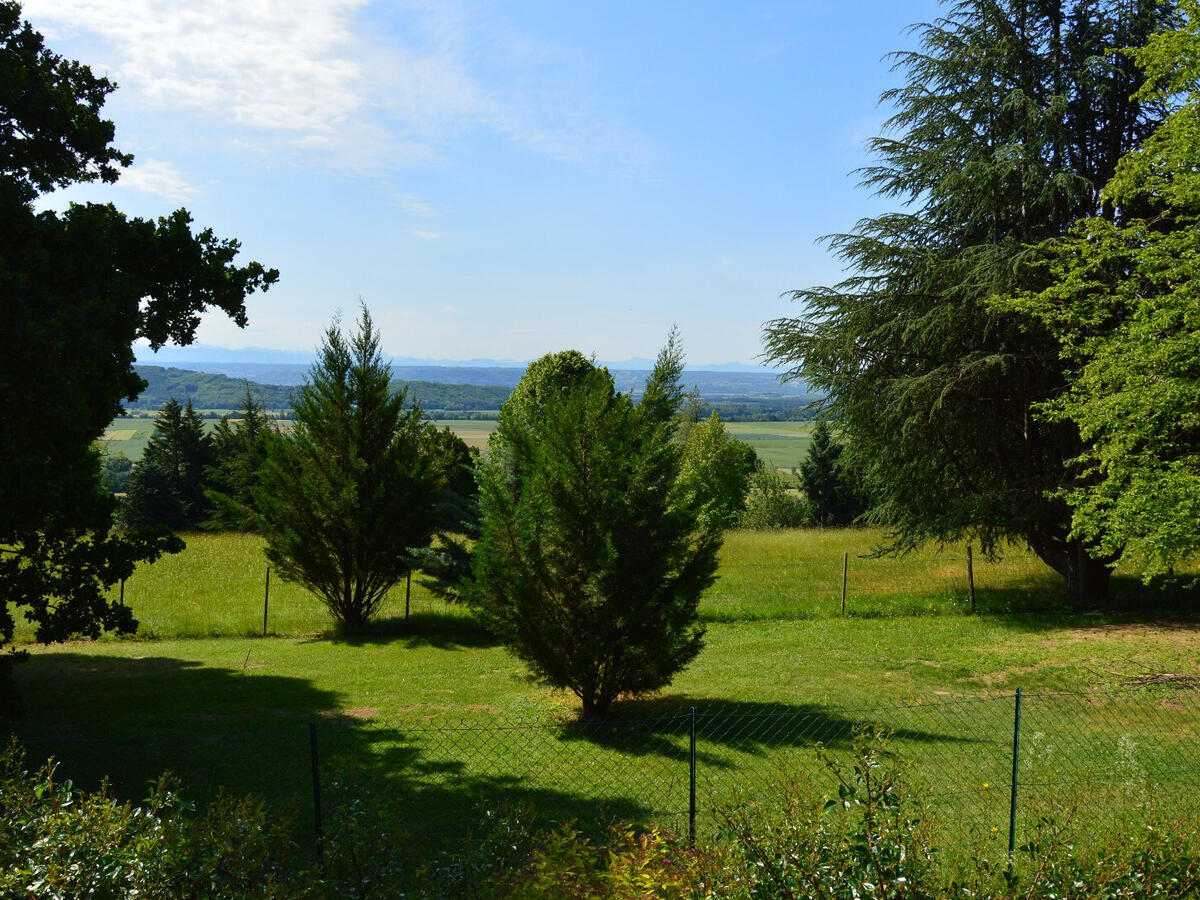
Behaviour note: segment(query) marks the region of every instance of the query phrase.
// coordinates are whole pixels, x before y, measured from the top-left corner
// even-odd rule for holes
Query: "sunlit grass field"
[[[362,788],[401,801],[411,826],[477,817],[482,799],[526,797],[557,815],[643,817],[686,810],[686,727],[676,714],[691,707],[728,711],[701,731],[701,792],[709,808],[786,776],[785,765],[813,769],[812,740],[844,751],[856,722],[874,722],[897,731],[894,746],[913,762],[915,779],[963,794],[949,811],[985,828],[1006,812],[1003,794],[982,785],[1003,779],[1011,740],[1012,692],[1020,685],[1031,697],[1026,717],[1031,764],[1065,773],[1124,771],[1105,809],[1126,809],[1130,790],[1150,790],[1162,765],[1187,763],[1179,748],[1200,737],[1200,714],[1189,694],[1163,689],[1127,709],[1125,688],[1148,673],[1200,677],[1200,635],[1191,619],[1149,617],[1129,611],[1151,595],[1136,580],[1116,580],[1126,612],[1076,612],[1061,606],[1059,578],[1017,548],[998,561],[974,560],[979,614],[968,615],[965,547],[892,558],[868,558],[884,535],[868,529],[727,534],[718,580],[701,601],[706,647],[661,694],[621,703],[614,716],[648,721],[635,744],[574,728],[575,698],[529,681],[525,667],[459,608],[445,605],[413,583],[410,622],[403,623],[403,585],[387,599],[377,631],[366,638],[339,638],[319,601],[272,576],[266,639],[261,636],[266,567],[259,538],[237,535],[187,534],[188,549],[137,572],[125,585],[125,598],[142,624],[139,637],[38,648],[15,673],[24,714],[3,724],[36,755],[57,755],[66,775],[88,785],[108,775],[121,796],[135,797],[164,768],[179,774],[189,794],[204,800],[220,788],[262,794],[282,808],[305,810],[311,783],[307,723],[316,722],[331,774],[354,769]],[[1072,718],[1070,747],[1051,728],[1045,691],[1099,690],[1096,701],[1067,700]],[[801,724],[805,731],[787,736],[772,725],[760,734],[744,723],[764,716]],[[1169,732],[1156,732],[1139,718],[1144,711],[1172,717]],[[1098,793],[1093,783],[1056,782],[1063,792]],[[846,616],[841,611],[842,562],[848,556]],[[1034,777],[1028,790],[1047,792],[1049,781]]]

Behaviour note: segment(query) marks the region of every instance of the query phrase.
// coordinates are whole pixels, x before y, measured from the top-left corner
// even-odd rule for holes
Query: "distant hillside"
[[[274,383],[250,379],[248,371],[237,378],[227,374],[140,365],[135,368],[149,386],[136,401],[126,405],[131,412],[156,411],[172,397],[182,403],[191,401],[198,410],[232,411],[241,407],[247,384],[254,398],[270,410],[290,410],[293,392],[308,372],[308,366],[281,364],[230,364],[229,369],[257,369],[274,378]],[[393,367],[393,387],[406,389],[409,397],[437,418],[473,418],[494,413],[510,394],[524,370],[511,368]],[[804,407],[815,398],[800,385],[781,385],[774,376],[762,373],[722,372],[685,372],[684,383],[688,390],[694,386],[700,391],[705,416],[714,408],[725,421],[784,420],[802,417]],[[618,390],[640,394],[648,374],[643,371],[622,370],[612,372]],[[480,380],[474,384],[458,380],[472,376]]]
[[[231,378],[224,375],[171,368],[137,365],[135,370],[149,384],[137,400],[126,404],[128,410],[158,410],[172,397],[182,404],[190,400],[197,409],[214,410],[234,410],[240,408],[248,385],[254,398],[268,409],[275,410],[289,409],[292,404],[293,386],[255,383],[241,378]]]
[[[254,398],[270,410],[291,409],[294,385],[264,384],[242,378],[232,378],[225,375],[151,366],[136,366],[137,373],[149,383],[137,400],[126,405],[130,411],[158,410],[172,397],[182,404],[190,400],[197,409],[223,411],[241,408],[247,384]],[[507,387],[442,384],[425,381],[398,381],[393,382],[393,389],[405,388],[409,397],[428,410],[440,410],[448,412],[495,411],[506,400],[511,390]]]
[[[705,399],[720,400],[750,398],[786,398],[810,400],[815,396],[806,385],[796,382],[781,383],[777,375],[767,372],[712,371],[686,369],[682,381],[689,390],[694,385]],[[439,366],[392,366],[393,377],[402,381],[514,388],[524,373],[523,367]],[[221,374],[233,378],[274,385],[301,385],[310,370],[308,365],[293,363],[260,363],[213,361],[188,363],[193,370]],[[619,391],[639,393],[649,372],[638,369],[610,369]]]

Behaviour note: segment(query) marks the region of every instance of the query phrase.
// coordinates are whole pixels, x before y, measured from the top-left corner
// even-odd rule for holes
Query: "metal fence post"
[[[843,562],[843,572],[841,596],[841,611],[842,617],[846,615],[847,582],[848,572],[848,552],[845,552]]]
[[[270,580],[270,566],[266,566],[266,572],[264,594],[263,629],[263,637],[267,636],[268,620],[268,608]]]
[[[967,546],[967,569],[969,596],[970,614],[976,614],[976,600],[975,585],[973,573],[973,564],[972,547],[969,543]]]
[[[311,758],[312,784],[315,821],[316,847],[318,865],[324,871],[323,846],[323,835],[320,793],[320,784],[317,737],[317,728],[315,723],[310,723],[309,727]]]
[[[696,837],[696,709],[692,706],[690,717],[690,764],[689,825],[689,839],[690,845],[694,846]]]
[[[1022,696],[1022,689],[1017,687],[1015,697],[1014,731],[1013,736],[1012,765],[1010,808],[1009,839],[1008,850],[1010,872],[1012,867],[1015,841],[1018,789],[1018,772],[1020,737]]]

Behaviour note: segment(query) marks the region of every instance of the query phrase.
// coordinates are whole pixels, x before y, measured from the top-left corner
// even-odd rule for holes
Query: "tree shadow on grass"
[[[1200,626],[1200,585],[1192,585],[1159,578],[1147,584],[1132,576],[1117,575],[1112,578],[1110,601],[1099,608],[1083,608],[1070,604],[1060,592],[1051,597],[1024,596],[1017,589],[980,591],[977,596],[979,612],[1015,630],[1033,633],[1042,633],[1065,628],[1087,629],[1140,624],[1171,627],[1191,628]]]
[[[310,640],[325,641],[352,646],[398,643],[410,648],[427,647],[444,650],[485,649],[497,646],[501,643],[493,634],[468,615],[439,612],[422,612],[412,614],[407,621],[402,617],[391,617],[372,620],[362,632],[329,631]]]
[[[959,744],[974,740],[969,734],[955,733],[953,718],[927,712],[915,719],[911,707],[896,705],[893,709],[879,708],[859,716],[810,704],[799,704],[709,701],[695,705],[697,758],[707,765],[734,769],[740,764],[734,754],[761,759],[785,751],[820,746],[835,750],[849,749],[860,732],[878,728],[890,734],[893,740],[929,744]],[[678,761],[689,759],[693,708],[681,706],[677,699],[658,698],[644,701],[631,700],[616,704],[607,720],[575,720],[562,725],[562,739],[570,741],[584,741],[635,757],[652,755]],[[941,727],[945,730],[926,730],[916,725],[918,721]]]
[[[91,790],[105,779],[118,799],[138,801],[146,796],[148,785],[166,770],[179,777],[181,796],[204,803],[223,789],[235,795],[257,794],[291,817],[300,840],[312,833],[313,800],[309,725],[316,722],[327,823],[356,803],[395,811],[394,828],[414,836],[413,847],[431,847],[476,825],[483,809],[518,802],[530,804],[542,820],[572,819],[597,825],[602,818],[640,822],[654,821],[654,810],[633,790],[611,790],[604,782],[564,778],[554,765],[538,767],[538,753],[553,753],[554,734],[536,729],[521,731],[516,744],[502,732],[473,729],[437,733],[430,729],[385,727],[374,710],[348,708],[341,693],[316,687],[306,679],[266,674],[251,662],[241,669],[203,665],[193,660],[151,656],[133,658],[73,653],[36,653],[17,673],[25,711],[20,717],[0,719],[0,736],[16,738],[26,749],[28,764],[35,767],[50,756],[57,759],[59,776]]]

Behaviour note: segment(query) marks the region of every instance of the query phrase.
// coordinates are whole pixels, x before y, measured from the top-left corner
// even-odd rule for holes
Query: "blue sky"
[[[242,330],[215,314],[204,319],[197,340],[230,348],[311,349],[338,308],[353,316],[360,299],[372,310],[390,354],[405,357],[527,359],[571,346],[608,361],[653,356],[676,322],[691,363],[752,362],[761,352],[762,322],[797,311],[781,292],[839,279],[840,267],[815,240],[885,207],[857,187],[851,171],[864,162],[863,145],[887,118],[877,95],[897,81],[884,54],[915,44],[905,26],[937,16],[936,2],[541,2],[376,2],[331,0],[26,0],[25,14],[56,52],[79,59],[121,84],[105,109],[117,125],[117,144],[137,159],[118,185],[73,187],[47,202],[110,200],[130,214],[152,217],[186,205],[200,225],[242,241],[244,256],[281,269],[280,284],[249,301],[250,326]]]

